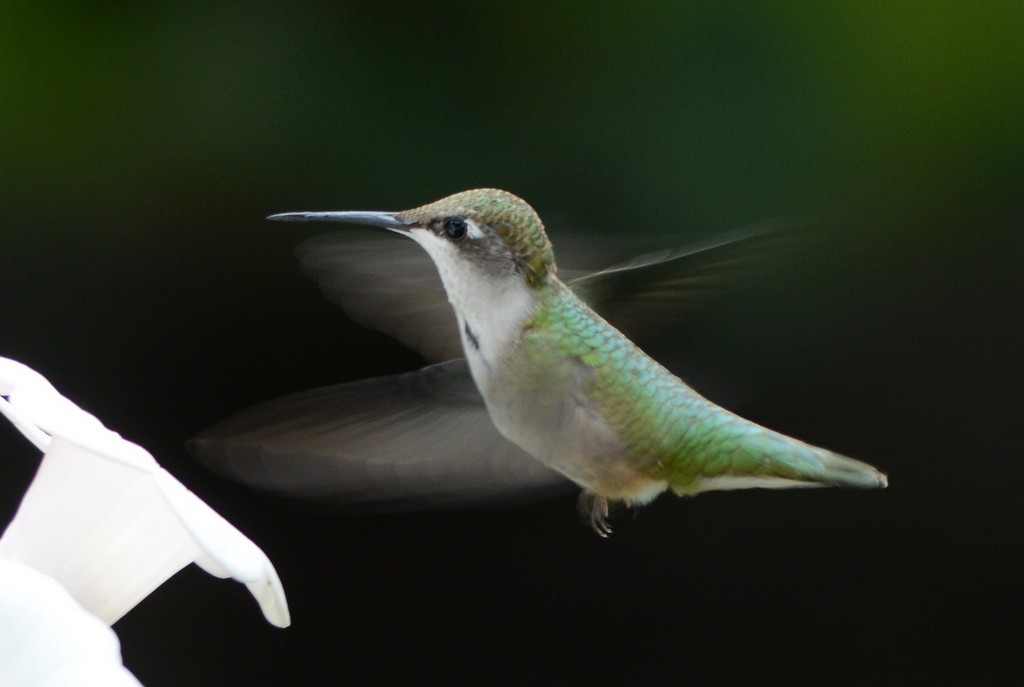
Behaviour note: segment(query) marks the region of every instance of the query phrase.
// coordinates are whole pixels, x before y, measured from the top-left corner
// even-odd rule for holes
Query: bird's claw
[[[598,494],[585,490],[580,495],[578,501],[579,512],[583,518],[600,537],[607,538],[612,532],[612,527],[608,521],[609,507],[607,498]]]

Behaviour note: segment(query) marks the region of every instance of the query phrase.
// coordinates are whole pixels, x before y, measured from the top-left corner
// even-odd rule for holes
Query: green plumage
[[[707,488],[728,488],[728,482],[708,484],[707,478],[765,478],[764,486],[772,486],[768,479],[850,487],[884,487],[886,477],[870,465],[795,440],[746,420],[708,401],[634,345],[631,341],[595,313],[560,282],[554,282],[540,290],[541,305],[524,335],[521,353],[530,366],[545,371],[536,378],[546,385],[559,375],[549,360],[570,360],[593,373],[585,376],[582,388],[597,414],[617,432],[625,448],[625,458],[635,470],[652,480],[664,480],[678,494],[695,494]]]

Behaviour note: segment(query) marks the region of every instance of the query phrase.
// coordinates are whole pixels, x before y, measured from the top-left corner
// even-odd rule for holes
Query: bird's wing
[[[459,358],[463,355],[456,320],[435,267],[423,249],[413,241],[384,233],[350,230],[319,235],[297,246],[296,252],[302,271],[317,281],[327,298],[337,304],[355,321],[393,337],[408,347],[420,353],[431,363]]]
[[[571,483],[537,461],[499,434],[493,425],[463,359],[429,366],[411,373],[371,379],[297,393],[244,410],[203,432],[189,443],[190,452],[215,471],[244,484],[279,494],[369,510],[403,510],[532,498],[566,489]]]
[[[767,267],[783,246],[792,245],[797,232],[811,224],[810,219],[782,218],[744,227],[681,248],[644,254],[614,266],[593,271],[598,250],[572,233],[558,237],[559,275],[607,320],[630,336],[641,336],[708,303],[713,296],[727,291],[745,278]],[[456,320],[435,267],[423,249],[413,241],[381,232],[367,232],[356,229],[319,235],[297,246],[296,252],[302,271],[317,281],[325,295],[355,321],[393,337],[434,363],[463,356]]]
[[[652,327],[665,327],[665,323],[703,307],[717,296],[727,292],[752,275],[770,268],[772,261],[795,244],[800,234],[817,221],[809,218],[788,217],[766,221],[713,236],[691,245],[644,254],[614,266],[591,273],[568,272],[566,283],[607,320],[632,338],[647,334]]]

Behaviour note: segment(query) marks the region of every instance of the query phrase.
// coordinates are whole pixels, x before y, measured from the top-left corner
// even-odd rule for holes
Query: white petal
[[[19,561],[57,579],[82,606],[111,625],[177,571],[194,560],[200,551],[198,544],[189,536],[163,499],[153,473],[102,456],[55,436],[36,476],[15,517],[0,540],[0,558]]]
[[[122,665],[118,639],[111,629],[81,608],[56,581],[23,565],[8,561],[0,561],[0,684],[8,687],[140,687],[140,683]]]
[[[11,359],[0,357],[0,396],[6,396],[7,400],[0,399],[0,411],[41,450],[45,451],[49,443],[49,436],[56,434],[71,438],[78,444],[92,448],[97,452],[129,463],[158,468],[156,462],[144,449],[123,439],[116,433],[105,428],[99,420],[64,397],[41,375],[25,365]]]
[[[39,385],[45,385],[49,386],[49,382],[40,374],[24,364],[9,358],[0,357],[0,396],[8,396],[15,388]]]
[[[0,539],[0,559],[20,561],[57,579],[84,608],[112,624],[177,571],[193,561],[216,576],[233,577],[246,584],[270,623],[284,628],[290,621],[283,589],[271,563],[259,548],[165,471],[147,451],[114,433],[58,393],[43,376],[15,361],[0,357],[0,400],[0,411],[45,452],[43,462],[16,515]]]
[[[244,583],[259,603],[267,621],[279,627],[290,626],[290,617],[282,585],[273,566],[265,554],[249,539],[168,473],[161,469],[156,475],[162,494],[182,525],[201,549],[202,553],[194,561],[209,573],[223,577],[229,576]]]

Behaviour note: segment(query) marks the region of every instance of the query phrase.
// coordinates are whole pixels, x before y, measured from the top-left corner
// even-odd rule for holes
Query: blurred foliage
[[[295,205],[404,207],[469,186],[507,186],[550,212],[577,212],[588,227],[609,229],[633,222],[654,223],[674,232],[693,224],[721,228],[794,209],[823,207],[941,217],[943,207],[967,197],[989,194],[1021,181],[1024,23],[1020,3],[647,3],[631,8],[615,3],[455,3],[415,6],[399,3],[18,3],[0,9],[0,99],[0,200],[10,229],[52,231],[73,217],[84,240],[170,230],[146,219],[250,205],[251,216],[222,219],[246,225],[266,210]]]
[[[110,307],[108,330],[131,328],[132,293],[167,302],[224,291],[219,278],[251,293],[253,309],[278,302],[268,270],[295,274],[286,254],[300,238],[261,220],[271,212],[299,209],[406,208],[465,188],[495,185],[523,195],[542,213],[559,246],[558,229],[577,229],[628,256],[632,244],[661,233],[664,246],[788,213],[819,213],[845,224],[831,251],[808,257],[792,279],[813,317],[835,313],[813,327],[770,295],[748,299],[748,327],[767,336],[799,328],[803,347],[862,346],[865,338],[902,330],[907,310],[943,312],[951,299],[969,303],[1016,282],[1017,259],[1024,253],[1024,40],[1024,11],[1020,3],[641,3],[447,3],[412,6],[397,2],[15,3],[0,8],[0,205],[8,275],[45,281],[40,260]],[[8,303],[8,321],[33,323],[31,294],[20,306]],[[66,298],[49,285],[29,288],[39,303]],[[195,311],[151,315],[187,321]],[[994,283],[983,295],[972,293],[979,279]],[[734,323],[724,340],[747,340]],[[890,311],[866,315],[883,300]]]

